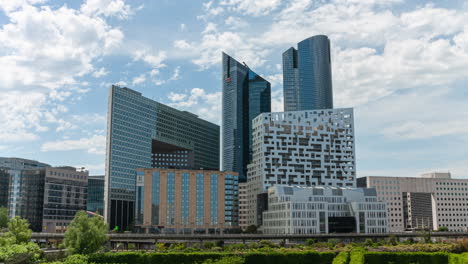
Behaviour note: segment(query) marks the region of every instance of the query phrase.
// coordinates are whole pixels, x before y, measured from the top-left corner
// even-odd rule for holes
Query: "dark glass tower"
[[[222,55],[222,80],[223,84],[222,113],[222,134],[223,170],[232,171],[239,173],[239,182],[245,182],[247,173],[247,165],[251,159],[252,130],[251,123],[254,118],[261,113],[271,111],[271,90],[270,83],[254,72],[246,65],[240,63],[228,55],[224,53]]]
[[[284,111],[294,111],[323,109],[333,109],[332,78],[331,71],[330,42],[327,36],[321,35],[317,35],[304,40],[298,43],[298,49],[291,47],[283,53],[283,67],[284,101]]]

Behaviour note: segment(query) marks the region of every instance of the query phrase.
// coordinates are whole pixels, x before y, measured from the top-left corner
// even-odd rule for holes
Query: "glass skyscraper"
[[[109,100],[105,182],[104,191],[105,206],[104,215],[111,228],[117,226],[121,230],[125,229],[134,221],[135,199],[136,168],[163,168],[186,169],[219,169],[219,126],[199,118],[194,114],[184,111],[180,111],[145,97],[140,93],[128,88],[121,88],[113,85],[110,90]]]
[[[239,62],[223,52],[222,57],[222,80],[223,84],[222,111],[223,142],[222,146],[223,164],[222,168],[226,171],[238,172],[240,182],[245,182],[247,173],[247,165],[251,159],[252,130],[251,126],[251,122],[255,117],[261,113],[271,111],[271,90],[270,83],[254,72],[246,65]]]
[[[333,109],[332,78],[331,69],[330,42],[327,36],[323,35],[318,35],[306,39],[298,43],[298,49],[291,47],[283,53],[283,72],[284,106],[284,111],[295,111],[324,109]]]

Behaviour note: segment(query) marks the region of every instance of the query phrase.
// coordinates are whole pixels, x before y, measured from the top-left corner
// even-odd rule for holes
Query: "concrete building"
[[[284,111],[295,111],[324,109],[333,109],[332,80],[330,46],[330,41],[327,36],[322,35],[318,35],[306,39],[298,43],[298,49],[291,47],[283,53],[283,82],[284,104]]]
[[[103,215],[104,209],[104,175],[98,175],[96,176],[89,176],[88,178],[87,197],[87,211],[88,211],[99,214],[99,215]]]
[[[377,200],[375,189],[359,188],[312,187],[302,187],[279,185],[268,188],[268,206],[267,210],[263,211],[263,223],[261,229],[265,234],[309,234],[332,233],[385,233],[388,231],[387,224],[387,215],[386,204]]]
[[[446,227],[451,231],[468,231],[468,179],[452,179],[450,173],[430,173],[425,174],[420,177],[399,177],[369,176],[358,179],[358,187],[365,187],[376,188],[379,200],[387,203],[390,232],[414,231],[428,228],[436,230],[442,227]]]
[[[261,114],[253,120],[253,159],[248,168],[248,214],[248,225],[258,225],[257,216],[261,216],[260,212],[256,212],[258,195],[266,192],[269,187],[279,184],[286,185],[307,186],[356,187],[356,179],[353,111],[350,107],[346,109],[330,109],[310,111],[304,111],[277,113],[265,113]]]
[[[4,168],[0,167],[0,208],[2,207],[7,208],[8,206],[8,198],[9,180],[10,174],[8,168]]]
[[[238,173],[240,182],[245,182],[247,178],[247,166],[252,158],[252,121],[258,114],[271,111],[271,92],[270,83],[253,71],[244,63],[241,63],[223,52],[222,57],[222,83],[223,87],[222,106],[222,125],[223,141],[222,146],[223,164],[222,169],[225,171],[233,171]]]
[[[140,93],[128,88],[122,88],[112,85],[109,96],[107,132],[106,167],[105,178],[105,204],[104,217],[112,229],[117,225],[122,231],[134,220],[135,200],[135,189],[136,185],[135,168],[167,168],[190,169],[219,169],[219,150],[220,130],[219,126],[199,118],[194,114],[184,111],[180,111],[145,97]]]
[[[15,174],[11,177],[9,193],[9,217],[19,216],[27,220],[30,224],[30,228],[35,232],[64,232],[78,210],[86,210],[87,190],[87,183],[88,171],[78,171],[72,167],[44,167],[46,168],[27,169],[21,170],[19,174]]]
[[[248,190],[246,181],[243,183],[239,183],[239,227],[243,230],[245,230],[248,226],[247,216],[248,214],[248,199],[247,190]]]
[[[137,173],[136,198],[136,211],[135,224],[137,231],[150,233],[211,234],[231,232],[238,228],[238,173],[203,170],[182,170],[170,169],[138,168]]]

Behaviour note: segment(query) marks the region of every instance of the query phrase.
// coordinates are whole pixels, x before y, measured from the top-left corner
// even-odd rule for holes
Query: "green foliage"
[[[456,249],[455,251],[460,253],[464,252],[468,252],[468,238],[462,238],[464,239],[459,239],[454,242]]]
[[[202,263],[210,259],[216,261],[225,258],[240,256],[235,253],[217,252],[177,253],[173,252],[167,253],[153,253],[145,254],[129,252],[123,253],[103,253],[90,255],[89,262],[100,263],[146,263],[169,264],[189,264]],[[331,264],[335,255],[333,252],[328,252],[320,253],[312,251],[303,251],[301,252],[288,252],[284,253],[276,252],[264,252],[246,253],[241,256],[246,260],[239,263],[252,264],[260,264],[264,263],[273,264],[294,264],[298,263],[317,264]],[[231,263],[229,262],[210,262],[213,263]]]
[[[448,263],[448,253],[436,253],[414,252],[366,252],[364,255],[364,263],[369,264],[383,264],[387,263],[410,264],[444,264]]]
[[[5,245],[0,247],[0,263],[6,262],[10,264],[17,263],[29,263],[33,262],[38,261],[41,257],[42,252],[37,244],[32,242],[27,243],[17,244],[13,244]]]
[[[419,236],[423,238],[425,243],[432,243],[432,231],[430,230],[423,230],[419,232]]]
[[[0,207],[0,229],[5,228],[8,226],[8,212],[7,208],[3,207]]]
[[[364,241],[364,245],[366,246],[370,246],[369,247],[373,246],[374,243],[372,239],[368,238]]]
[[[134,243],[129,243],[127,247],[128,250],[136,250],[136,244]]]
[[[204,241],[202,247],[205,249],[210,249],[214,247],[215,245],[216,244],[210,241]]]
[[[332,249],[336,247],[335,246],[341,241],[338,239],[328,239],[327,245],[328,243],[328,248]]]
[[[237,244],[232,244],[225,247],[225,250],[228,251],[242,251],[246,249],[247,248],[245,244],[241,243],[235,243]]]
[[[16,242],[14,243],[27,243],[30,241],[32,232],[29,228],[29,224],[27,220],[23,219],[18,216],[15,216],[17,217],[11,219],[8,223],[8,234],[15,238]]]
[[[251,226],[248,226],[244,232],[245,233],[252,234],[256,234],[257,232],[257,226],[253,225],[249,225]]]
[[[365,263],[364,260],[364,255],[366,252],[367,251],[363,248],[356,248],[352,250],[350,256],[350,260],[349,264],[361,264]]]
[[[437,231],[442,232],[448,232],[449,231],[448,227],[444,226],[440,226],[442,227],[439,227]]]
[[[278,248],[279,246],[273,242],[268,240],[263,240],[259,241],[259,247],[264,248]]]
[[[174,243],[170,245],[169,250],[172,251],[183,251],[186,247],[187,246],[183,243]]]
[[[312,245],[316,243],[316,239],[309,238],[311,239],[307,239],[305,243],[307,247],[308,246],[314,246]]]
[[[348,252],[342,251],[334,258],[332,264],[348,264],[350,258],[350,254]]]
[[[68,254],[90,254],[96,252],[102,248],[104,243],[108,240],[106,234],[108,227],[102,218],[97,216],[89,217],[88,216],[85,211],[79,211],[75,216],[73,220],[70,224],[65,234],[64,243],[68,251]]]
[[[88,257],[84,255],[70,255],[65,259],[64,264],[84,264],[88,263]]]
[[[164,243],[156,243],[155,246],[155,250],[160,252],[162,251],[166,251],[167,249],[166,244]]]
[[[388,238],[388,242],[389,244],[394,246],[398,244],[398,238],[394,235],[390,235]]]
[[[448,264],[464,264],[468,263],[468,253],[463,253],[465,254],[449,254],[448,260]]]
[[[204,261],[202,264],[243,264],[245,260],[244,259],[244,258],[237,256],[228,256],[230,257],[225,257],[218,259],[214,260],[210,259]]]

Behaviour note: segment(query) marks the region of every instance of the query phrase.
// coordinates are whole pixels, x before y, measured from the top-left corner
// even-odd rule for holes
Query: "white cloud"
[[[187,27],[186,28],[186,24],[182,23],[181,25],[180,23],[180,29],[181,31],[185,31]]]
[[[224,0],[219,4],[229,8],[229,10],[238,12],[244,14],[255,16],[262,16],[267,15],[279,7],[281,3],[281,0]]]
[[[56,151],[65,151],[82,150],[86,150],[88,153],[101,155],[105,154],[106,137],[103,135],[95,135],[88,138],[82,138],[74,140],[70,140],[68,139],[49,142],[44,143],[41,147],[41,151],[45,152]]]
[[[146,81],[146,77],[145,74],[140,74],[140,75],[134,78],[133,77],[132,84],[133,85],[137,85]]]
[[[182,93],[175,93],[171,92],[169,95],[170,102],[169,105],[178,109],[186,110],[197,114],[200,118],[205,119],[218,124],[220,123],[221,111],[221,92],[208,93],[204,90],[200,88],[193,88],[188,94]]]
[[[175,41],[174,42],[174,47],[176,47],[176,48],[184,50],[185,49],[193,49],[192,45],[191,45],[185,40],[177,40]]]
[[[159,51],[158,53],[154,54],[146,50],[136,50],[138,51],[134,52],[134,57],[133,57],[135,61],[139,61],[139,60],[143,61],[151,66],[156,69],[162,68],[166,66],[163,62],[166,60],[167,56],[165,51]]]
[[[241,29],[246,28],[249,24],[244,20],[238,17],[230,16],[225,20],[225,24],[231,28],[234,29]]]
[[[74,165],[73,167],[79,168],[83,168],[83,167],[90,172],[90,176],[97,175],[104,175],[105,171],[105,163],[91,164],[83,163],[78,164],[80,165]]]
[[[271,95],[271,111],[274,112],[283,112],[284,108],[283,90],[282,89],[278,89],[276,90],[272,90]]]
[[[179,80],[181,78],[180,75],[180,66],[177,66],[174,70],[173,74],[172,75],[168,80],[168,81],[172,81]]]
[[[96,70],[93,74],[92,73],[93,77],[98,78],[105,76],[109,73],[104,67],[101,67],[97,72]]]
[[[130,5],[126,4],[124,0],[87,0],[81,7],[81,11],[85,14],[89,16],[103,15],[106,16],[114,16],[120,19],[127,19],[134,14],[134,10],[132,9]]]
[[[114,84],[121,87],[124,87],[128,85],[127,82],[123,81],[120,81],[116,83]]]

